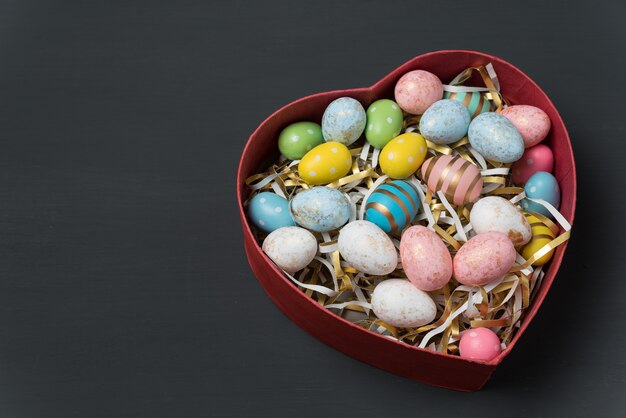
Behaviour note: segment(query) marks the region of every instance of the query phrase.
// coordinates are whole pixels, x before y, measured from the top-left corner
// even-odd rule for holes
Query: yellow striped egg
[[[540,220],[536,217],[527,213],[524,214],[531,226],[533,236],[530,242],[522,249],[522,255],[525,259],[529,259],[534,254],[544,246],[555,238],[554,232]],[[545,264],[552,258],[554,250],[550,250],[548,253],[533,263],[531,264],[534,266],[540,266]]]
[[[386,144],[380,153],[379,160],[380,165],[383,172],[393,179],[403,179],[408,177],[414,173],[422,164],[427,154],[427,147],[425,139],[419,134],[414,132],[410,132],[398,136]]]
[[[319,145],[307,152],[301,160],[298,166],[298,171],[301,178],[311,185],[318,185],[327,184],[337,180],[346,175],[350,170],[352,163],[352,158],[349,150],[344,144],[337,142],[326,142]]]

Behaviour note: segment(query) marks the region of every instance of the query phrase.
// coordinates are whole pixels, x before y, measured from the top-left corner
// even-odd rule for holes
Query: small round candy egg
[[[524,150],[524,142],[520,134],[512,123],[507,118],[496,113],[490,112],[481,114],[472,120],[468,130],[468,135],[469,141],[472,147],[486,158],[490,160],[505,163],[511,163],[517,161],[522,157]]]
[[[510,120],[520,133],[524,141],[526,148],[532,147],[544,140],[550,131],[551,123],[547,114],[542,110],[534,106],[526,105],[515,105],[504,108],[500,114]]]
[[[516,248],[529,242],[532,236],[531,228],[527,220],[522,211],[508,200],[498,196],[488,196],[480,199],[473,206],[470,213],[470,220],[474,231],[478,234],[491,231],[500,232],[508,236]]]
[[[394,271],[397,266],[397,252],[393,243],[389,237],[384,231],[374,224],[368,221],[362,220],[358,220],[349,223],[340,230],[337,244],[340,254],[351,266],[364,273],[374,275],[385,275]]]
[[[417,225],[409,228],[402,235],[400,246],[400,253],[403,268],[408,278],[414,286],[424,291],[432,291],[442,288],[450,279],[452,275],[452,258],[446,246],[437,234],[424,226]]]
[[[510,239],[505,235],[499,232],[486,232],[477,235],[469,239],[457,252],[453,260],[453,268],[454,276],[459,283],[471,286],[481,286],[487,284],[503,277],[513,265],[516,259],[516,251]]]
[[[481,361],[489,361],[497,357],[502,352],[500,339],[494,332],[487,328],[473,328],[463,332],[460,340],[459,347],[460,356],[465,359]]]
[[[425,159],[427,152],[427,146],[424,138],[420,134],[413,132],[409,132],[398,136],[390,141],[382,150],[379,157],[380,166],[383,172],[393,179],[403,179],[409,177],[418,169]]]
[[[352,163],[352,157],[349,150],[344,144],[337,142],[325,142],[312,149],[304,155],[298,165],[298,172],[301,178],[308,183],[313,185],[328,184],[346,175],[350,170]]]
[[[283,129],[279,135],[278,146],[281,153],[285,158],[292,160],[296,160],[300,159],[309,151],[316,146],[324,142],[321,127],[318,123],[306,122],[297,122],[290,125]]]
[[[556,236],[554,232],[540,220],[536,217],[529,214],[525,214],[531,226],[533,236],[530,242],[522,250],[521,255],[527,260],[543,247],[554,239]],[[531,264],[534,266],[541,266],[548,262],[553,257],[554,250],[550,250],[550,251]]]
[[[526,196],[530,198],[545,200],[557,209],[559,208],[560,202],[560,189],[557,180],[551,173],[545,172],[537,172],[531,176],[524,187]],[[552,215],[548,209],[540,204],[524,198],[521,203],[523,209],[527,211],[537,212],[545,216],[552,217]]]
[[[463,138],[467,133],[470,122],[470,115],[466,107],[461,103],[457,101],[447,99],[443,99],[436,102],[427,109],[422,116],[419,123],[419,129],[421,134],[425,139],[437,144],[449,144],[457,141]]]
[[[428,324],[435,319],[437,311],[435,303],[428,294],[412,285],[409,281],[400,279],[388,279],[378,284],[374,290],[371,297],[372,309],[378,318],[388,324],[398,328],[417,327]]]
[[[427,71],[421,70],[414,70],[403,75],[396,84],[394,93],[396,101],[401,108],[408,113],[415,115],[420,115],[424,113],[426,109],[443,96],[443,86],[440,79],[435,75]]]
[[[331,102],[324,112],[321,125],[324,138],[326,141],[337,142],[347,145],[349,145],[356,141],[363,133],[366,123],[366,114],[364,109],[360,102],[350,97],[342,97]]]
[[[421,175],[429,190],[433,193],[441,191],[450,202],[456,205],[462,205],[476,201],[479,197],[483,186],[483,182],[480,171],[477,166],[458,156],[438,155],[427,159],[421,167]]]
[[[539,171],[552,172],[554,161],[553,153],[549,147],[543,144],[539,144],[526,149],[520,160],[516,161],[511,168],[512,172],[512,179],[514,184],[521,185],[525,184],[532,175]]]
[[[374,101],[368,108],[367,113],[367,121],[365,131],[366,140],[373,146],[378,149],[383,148],[390,140],[399,135],[401,131],[403,123],[403,116],[402,111],[394,101],[387,99]]]
[[[308,231],[299,227],[291,226],[277,229],[268,235],[265,239],[262,245],[263,250],[276,265],[290,274],[293,274],[307,266],[315,257],[318,248],[317,241],[313,235]]]
[[[457,93],[445,92],[443,98],[458,101],[467,107],[472,119],[482,113],[489,112],[492,110],[491,102],[486,98],[484,93],[480,92],[459,92]]]
[[[395,180],[378,187],[368,198],[366,204],[365,219],[377,225],[387,233],[394,234],[399,232],[414,219],[420,206],[420,201],[415,187],[412,183],[401,180]]]
[[[250,201],[248,207],[248,215],[253,224],[258,228],[266,232],[271,232],[279,228],[287,226],[294,226],[295,224],[289,211],[289,202],[284,198],[272,192],[263,192],[255,195]]]
[[[313,231],[320,232],[326,232],[339,228],[349,220],[351,209],[350,203],[345,194],[335,189],[323,186],[305,190],[297,194],[290,202],[289,209],[293,218],[297,224]]]

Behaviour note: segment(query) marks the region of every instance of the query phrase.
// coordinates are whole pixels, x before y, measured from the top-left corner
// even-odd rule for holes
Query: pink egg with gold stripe
[[[476,165],[460,157],[444,155],[439,155],[426,160],[423,164],[421,168],[422,179],[426,182],[428,189],[434,194],[439,191],[442,191],[448,201],[456,205],[462,205],[474,202],[479,198],[483,185],[482,177],[478,168]]]

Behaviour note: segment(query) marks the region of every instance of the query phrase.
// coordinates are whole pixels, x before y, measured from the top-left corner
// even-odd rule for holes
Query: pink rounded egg
[[[494,332],[487,328],[474,328],[463,332],[461,338],[459,346],[460,356],[467,359],[482,361],[489,361],[498,356],[501,352],[501,343],[499,338]]]
[[[429,72],[421,70],[414,70],[403,75],[397,83],[395,87],[395,100],[400,107],[408,113],[416,115],[421,115],[434,103],[442,98],[443,94],[443,86],[439,78],[435,75]]]
[[[521,135],[523,139],[526,148],[532,147],[545,139],[549,132],[551,124],[548,115],[542,110],[536,107],[528,105],[514,105],[502,110],[501,114],[511,121]]]
[[[400,246],[400,253],[403,269],[411,283],[420,290],[427,291],[432,291],[442,288],[450,279],[452,275],[452,258],[446,246],[438,235],[431,230],[423,226],[416,225],[406,229],[402,235]]]
[[[553,168],[554,160],[553,154],[550,148],[542,143],[526,149],[522,157],[512,165],[512,179],[514,184],[522,186],[526,183],[531,176],[537,172],[542,171],[551,173]]]
[[[504,276],[513,265],[516,259],[516,251],[512,242],[506,235],[500,232],[485,232],[477,235],[469,239],[457,252],[453,260],[454,277],[462,284],[470,286],[478,286],[487,284],[496,280]]]

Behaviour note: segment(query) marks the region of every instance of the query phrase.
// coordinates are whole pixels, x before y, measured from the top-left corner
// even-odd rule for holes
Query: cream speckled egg
[[[396,179],[403,179],[408,177],[414,173],[422,164],[427,154],[427,146],[424,138],[420,134],[413,132],[409,132],[398,136],[387,143],[382,150],[379,157],[379,161],[382,171],[391,178]]]
[[[516,257],[516,251],[510,239],[505,235],[499,232],[485,232],[477,235],[469,239],[458,251],[453,260],[453,268],[454,276],[460,283],[471,286],[478,286],[487,284],[496,280],[504,276],[514,264]]]
[[[352,158],[350,152],[346,146],[338,142],[326,142],[319,145],[307,152],[301,160],[298,166],[298,170],[300,177],[310,184],[315,185],[328,184],[346,175],[350,170],[352,163]]]
[[[396,249],[388,235],[380,228],[371,222],[362,220],[358,220],[349,223],[341,229],[338,239],[338,248],[341,255],[351,266],[366,274],[377,275],[385,275],[394,271],[398,264],[397,253]]]
[[[500,232],[508,236],[516,248],[529,242],[532,236],[531,228],[527,220],[522,211],[508,200],[497,196],[487,196],[477,201],[472,208],[470,215],[470,219],[474,231],[478,234],[491,231]]]
[[[318,246],[317,241],[312,233],[303,228],[292,226],[277,229],[268,235],[265,239],[262,245],[263,250],[276,265],[290,274],[293,274],[307,266],[313,259],[317,252]]]
[[[374,290],[371,298],[372,308],[377,317],[386,323],[395,327],[403,328],[410,327],[418,327],[432,322],[435,318],[437,311],[435,303],[427,293],[417,288],[407,280],[397,279],[388,279],[378,284]]]

